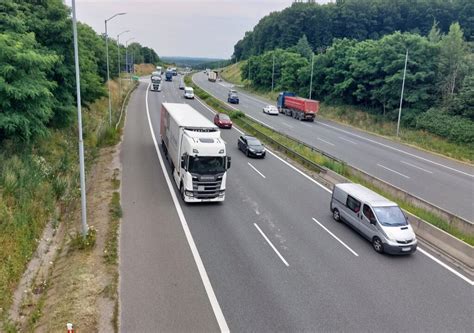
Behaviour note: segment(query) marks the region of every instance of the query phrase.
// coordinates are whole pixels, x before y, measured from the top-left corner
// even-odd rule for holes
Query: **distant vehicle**
[[[217,80],[218,74],[216,71],[210,71],[208,75],[208,81],[213,82],[215,82]]]
[[[268,105],[263,108],[263,113],[265,113],[271,115],[278,115],[279,113],[277,107],[273,105]]]
[[[160,66],[156,66],[156,71],[159,72],[160,76],[162,73],[162,67]]]
[[[238,148],[243,152],[249,157],[258,157],[265,158],[266,152],[266,151],[263,145],[259,140],[254,137],[246,135],[242,135],[238,140]]]
[[[152,76],[160,76],[161,78],[161,72],[157,71],[153,71],[155,72],[152,72]]]
[[[226,114],[221,113],[217,113],[214,118],[214,124],[221,128],[232,128],[232,122],[229,116]]]
[[[228,103],[237,104],[239,104],[239,98],[236,90],[229,90],[228,94],[228,98],[227,99]]]
[[[165,80],[168,81],[172,81],[173,75],[171,71],[167,70],[165,74]]]
[[[180,90],[184,90],[185,89],[185,85],[184,80],[180,80],[179,87]]]
[[[184,97],[187,99],[194,99],[194,91],[192,87],[185,87],[184,90]]]
[[[161,110],[161,138],[163,151],[171,166],[172,176],[184,202],[207,202],[224,201],[225,197],[227,172],[231,165],[231,157],[226,155],[226,146],[224,141],[220,136],[219,128],[188,104],[168,103],[163,103]]]
[[[283,113],[296,119],[301,120],[314,121],[315,117],[319,110],[319,101],[312,100],[298,97],[292,92],[283,92],[279,94],[277,101],[277,106],[280,113]]]
[[[151,84],[150,86],[151,90],[156,91],[161,91],[161,83],[162,79],[160,75],[152,75],[151,78]]]
[[[177,74],[177,68],[176,67],[172,67],[170,70],[171,70],[173,76],[176,76]]]
[[[361,235],[370,241],[375,251],[380,253],[384,252],[394,254],[409,254],[415,252],[417,248],[417,240],[414,232],[407,218],[397,204],[366,188],[359,184],[347,183],[335,185],[333,190],[330,207],[334,220],[339,221],[343,220],[358,231]]]
[[[209,74],[211,71],[208,67],[205,71],[206,74]]]

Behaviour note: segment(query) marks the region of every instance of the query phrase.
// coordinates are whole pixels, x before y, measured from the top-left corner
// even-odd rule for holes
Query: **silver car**
[[[344,221],[359,232],[362,236],[371,241],[374,250],[380,253],[384,252],[394,254],[409,254],[415,252],[417,248],[417,240],[414,232],[406,217],[397,204],[366,188],[359,184],[347,183],[334,185],[330,207],[333,217],[337,221]]]

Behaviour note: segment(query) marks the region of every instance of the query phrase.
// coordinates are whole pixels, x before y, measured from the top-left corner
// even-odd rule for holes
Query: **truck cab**
[[[227,98],[228,103],[237,104],[239,104],[239,99],[238,94],[236,90],[231,89],[228,93],[228,100]]]
[[[172,72],[168,70],[167,72],[166,70],[165,77],[166,81],[172,81],[173,77],[173,73]]]
[[[160,75],[152,75],[151,78],[151,90],[156,91],[161,91],[161,82],[162,80]]]

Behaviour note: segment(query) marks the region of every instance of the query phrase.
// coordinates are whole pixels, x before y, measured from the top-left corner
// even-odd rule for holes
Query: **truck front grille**
[[[218,179],[217,181],[194,181],[193,179],[193,189],[194,197],[198,198],[199,199],[211,198],[215,198],[219,196],[219,191],[221,187],[221,183],[222,179]]]

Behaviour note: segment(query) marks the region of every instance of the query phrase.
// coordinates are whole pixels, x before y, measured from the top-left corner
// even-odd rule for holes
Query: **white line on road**
[[[288,263],[280,253],[271,242],[267,237],[256,223],[254,223],[254,225],[263,237],[271,247],[281,260],[288,268],[289,264]]]
[[[148,103],[148,98],[149,84],[146,93],[145,99],[146,105],[146,110],[149,126],[156,151],[168,187],[179,218],[194,259],[196,263],[200,276],[204,286],[215,316],[221,331],[222,332],[229,332],[229,329],[213,289],[205,268],[195,243],[179,202],[168,174],[162,157],[159,149],[151,120]]]
[[[397,174],[401,176],[407,178],[405,179],[410,179],[410,177],[403,174],[399,172],[389,168],[383,165],[379,164],[377,164],[377,166],[381,167],[387,170]]]
[[[246,113],[246,117],[248,117],[262,124],[275,131],[276,131],[273,127],[260,120],[257,119],[251,116]]]
[[[347,245],[334,234],[328,229],[313,217],[312,219],[322,228],[338,241],[345,247],[353,254],[356,256],[360,256],[358,254]]]
[[[402,163],[410,166],[423,171],[428,173],[433,174],[433,172],[420,167],[407,162],[401,160],[400,162]]]
[[[332,146],[334,146],[336,145],[319,137],[317,137],[317,139],[323,142]]]
[[[356,145],[359,144],[353,141],[340,136],[339,135],[339,139],[346,141],[352,144]]]
[[[262,177],[265,179],[266,177],[258,170],[249,162],[248,161],[248,165]]]
[[[471,280],[466,277],[460,273],[441,261],[430,254],[425,250],[419,247],[418,246],[418,251],[419,251],[446,269],[471,285],[474,285],[474,281]]]
[[[290,125],[284,122],[281,123],[281,124],[288,127],[293,129],[293,126]]]
[[[312,128],[314,128],[312,127],[314,126],[307,123],[304,122],[300,123],[307,127]]]
[[[374,143],[393,150],[400,152],[405,154],[436,165],[468,176],[474,178],[474,174],[470,174],[466,172],[456,169],[428,159],[405,151],[376,141],[341,129],[331,125],[320,122],[319,123],[319,124],[345,133],[358,138]]]

